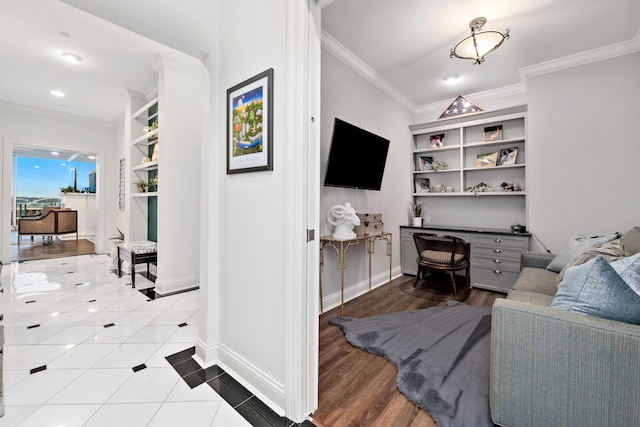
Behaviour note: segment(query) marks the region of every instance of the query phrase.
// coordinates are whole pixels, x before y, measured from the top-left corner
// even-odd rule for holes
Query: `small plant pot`
[[[420,217],[413,217],[413,224],[411,224],[415,227],[421,227],[422,225],[422,218]]]

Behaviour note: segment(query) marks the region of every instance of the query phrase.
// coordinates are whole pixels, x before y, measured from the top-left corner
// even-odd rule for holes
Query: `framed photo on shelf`
[[[498,157],[498,152],[496,152],[478,155],[476,161],[476,167],[479,168],[489,167],[493,167],[497,165]]]
[[[227,174],[258,171],[273,170],[272,162],[273,156],[273,69],[269,69],[232,87],[227,90]]]
[[[518,149],[517,147],[510,147],[512,148],[501,149],[499,155],[498,164],[499,166],[510,165],[515,165],[517,157]]]
[[[432,149],[439,148],[443,148],[444,146],[444,141],[445,135],[443,134],[439,134],[437,135],[431,135],[429,139],[429,148]]]
[[[484,130],[483,138],[483,142],[490,142],[500,140],[502,140],[502,125],[496,125],[498,126],[485,127]]]
[[[427,156],[420,156],[418,160],[418,170],[421,171],[429,171],[432,169],[433,157]]]
[[[416,178],[415,181],[415,193],[423,194],[424,193],[429,193],[430,191],[430,180],[427,178]]]

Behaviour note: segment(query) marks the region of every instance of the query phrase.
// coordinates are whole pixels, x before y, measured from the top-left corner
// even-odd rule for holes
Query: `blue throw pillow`
[[[640,254],[610,264],[603,258],[599,256],[586,263],[567,270],[551,306],[555,308],[612,320],[635,324],[640,324]]]

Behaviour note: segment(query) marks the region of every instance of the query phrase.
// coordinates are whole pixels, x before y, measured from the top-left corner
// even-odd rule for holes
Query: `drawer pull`
[[[493,259],[494,263],[498,263],[498,264],[503,262],[499,259],[494,259],[494,261]]]
[[[502,253],[502,250],[500,249],[495,249],[494,252],[497,253]]]
[[[502,239],[496,238],[495,241],[497,243],[502,243],[503,241]]]
[[[503,273],[502,272],[501,270],[500,270],[494,270],[493,272],[498,275]]]

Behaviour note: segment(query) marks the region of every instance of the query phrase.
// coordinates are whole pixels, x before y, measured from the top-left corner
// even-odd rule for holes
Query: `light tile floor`
[[[6,264],[1,266],[0,283],[4,291],[0,296],[0,311],[4,316],[4,388],[5,416],[0,418],[0,427],[96,426],[200,426],[221,427],[250,426],[248,422],[206,382],[191,389],[164,357],[193,347],[198,334],[198,290],[152,300],[128,285],[130,277],[119,278],[110,271],[111,261],[107,255],[85,255],[76,257]],[[133,368],[143,364],[147,367],[134,372]]]

